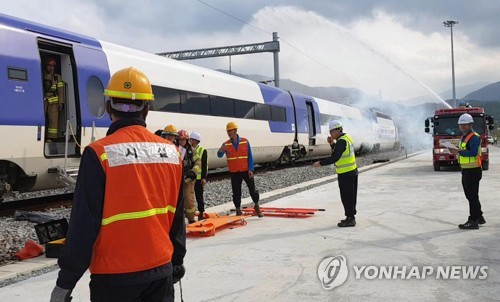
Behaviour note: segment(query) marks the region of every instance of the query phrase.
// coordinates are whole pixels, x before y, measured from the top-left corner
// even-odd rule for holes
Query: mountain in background
[[[495,102],[499,102],[500,100],[500,82],[496,82],[485,86],[481,88],[469,93],[465,95],[462,99],[469,101],[479,101],[486,102],[490,101]]]

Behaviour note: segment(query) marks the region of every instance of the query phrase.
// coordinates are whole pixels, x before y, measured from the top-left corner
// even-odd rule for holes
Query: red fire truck
[[[481,143],[481,150],[483,170],[489,170],[488,132],[494,128],[493,122],[493,118],[485,113],[483,108],[475,107],[461,107],[450,109],[440,109],[436,110],[433,117],[430,117],[425,120],[425,132],[429,133],[432,126],[433,138],[433,165],[435,171],[440,171],[441,166],[445,166],[458,165],[458,158],[449,152],[448,148],[441,145],[442,143],[447,142],[451,143],[458,147],[460,141],[463,134],[459,129],[458,124],[458,118],[465,113],[469,113],[474,119],[473,129],[480,135]]]

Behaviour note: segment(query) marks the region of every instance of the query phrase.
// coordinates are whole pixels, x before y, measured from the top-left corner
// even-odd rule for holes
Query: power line
[[[244,20],[230,14],[220,9],[205,2],[201,0],[196,0],[199,2],[221,13],[227,16],[243,23],[267,34],[272,35],[272,33],[253,25],[245,21]]]
[[[342,75],[332,69],[326,65],[325,65],[300,49],[281,37],[280,36],[280,40],[285,43],[298,52],[314,62],[324,68],[333,73],[344,77],[344,75]],[[269,34],[271,34],[271,33],[265,30],[251,24],[247,22],[220,9],[201,0],[196,0],[199,2],[225,15],[236,20],[256,29],[262,32]]]

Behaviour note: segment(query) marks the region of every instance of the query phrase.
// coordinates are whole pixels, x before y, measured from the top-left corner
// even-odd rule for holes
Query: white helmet
[[[463,113],[459,118],[458,123],[459,125],[466,124],[472,124],[474,121],[471,115],[467,113]]]
[[[200,142],[202,139],[202,138],[201,134],[195,131],[193,131],[190,136],[190,139],[192,139],[196,140]]]
[[[329,131],[330,131],[334,129],[342,128],[343,127],[342,123],[338,120],[333,120],[329,122]]]

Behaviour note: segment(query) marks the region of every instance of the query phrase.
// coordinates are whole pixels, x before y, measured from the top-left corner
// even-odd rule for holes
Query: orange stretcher
[[[298,218],[309,217],[315,214],[315,212],[321,211],[325,211],[325,209],[307,208],[290,208],[268,207],[260,207],[260,211],[266,216],[276,216],[283,217]],[[242,211],[243,214],[248,215],[256,216],[254,208],[243,208]]]
[[[246,218],[251,217],[251,215],[235,216],[220,216],[215,213],[204,213],[205,219],[200,221],[195,222],[187,225],[186,227],[187,235],[196,236],[214,236],[217,230],[227,228],[233,226],[243,226],[247,224]]]

